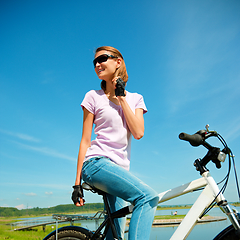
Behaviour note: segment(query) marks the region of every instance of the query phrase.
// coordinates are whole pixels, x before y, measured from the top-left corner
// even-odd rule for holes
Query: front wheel
[[[59,228],[57,232],[57,239],[62,240],[86,240],[90,239],[90,238],[92,234],[89,230],[79,227],[73,226],[66,226],[68,227]],[[56,231],[54,231],[51,233],[42,240],[56,240]]]
[[[229,226],[217,235],[213,240],[240,240],[240,231],[236,231],[232,225]]]

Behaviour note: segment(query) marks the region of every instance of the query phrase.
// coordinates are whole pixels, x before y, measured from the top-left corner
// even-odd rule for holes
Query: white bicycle
[[[240,214],[232,210],[223,194],[227,186],[232,162],[234,166],[237,188],[239,196],[240,198],[239,188],[233,154],[223,138],[215,131],[209,131],[207,125],[205,130],[201,130],[192,135],[181,133],[179,136],[180,139],[188,141],[191,145],[196,147],[201,145],[208,149],[207,154],[201,159],[195,160],[194,165],[196,169],[202,177],[188,183],[161,193],[159,195],[159,203],[161,203],[185,194],[198,190],[203,190],[195,202],[170,239],[171,240],[181,240],[186,239],[196,224],[198,220],[202,218],[213,206],[217,204],[230,220],[231,225],[218,234],[213,240],[240,240]],[[113,219],[126,216],[131,213],[133,209],[132,205],[126,207],[116,212],[111,213],[109,209],[109,205],[106,199],[105,193],[92,187],[86,183],[83,183],[83,189],[102,195],[106,210],[102,213],[105,215],[105,219],[95,232],[78,226],[68,226],[57,229],[44,238],[43,240],[52,240],[56,239],[67,240],[79,240],[77,239],[100,240],[105,239],[106,233],[110,227],[113,233],[114,239],[118,239]],[[228,156],[229,162],[229,170],[222,182],[224,182],[223,187],[219,189],[218,185],[206,167],[208,163],[212,161],[216,166],[217,168],[221,168],[221,162],[225,162],[226,156]],[[221,151],[220,148],[211,146],[211,145],[205,141],[210,137],[217,137],[224,147]],[[61,220],[67,219],[73,221],[81,218],[81,216],[61,215],[53,215],[54,219]]]

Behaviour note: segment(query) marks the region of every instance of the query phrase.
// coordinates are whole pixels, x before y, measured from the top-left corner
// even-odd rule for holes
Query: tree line
[[[0,217],[18,217],[30,215],[35,215],[33,216],[39,215],[58,214],[68,213],[71,214],[75,214],[87,212],[93,212],[102,211],[104,207],[103,203],[90,203],[86,204],[80,208],[79,208],[72,204],[61,205],[53,206],[55,207],[43,208],[39,208],[39,207],[28,209],[24,209],[20,210],[16,208],[12,207],[0,207]]]
[[[60,214],[65,214],[63,213],[70,214],[77,214],[89,212],[94,212],[101,211],[105,208],[104,207],[103,203],[88,203],[86,204],[80,208],[79,208],[72,204],[61,205],[53,206],[55,207],[43,208],[39,208],[39,207],[28,209],[24,209],[20,210],[16,208],[12,207],[0,207],[0,217],[15,217],[28,216],[32,215],[34,216],[39,215]],[[191,208],[191,205],[179,205],[167,206],[161,205],[163,206],[158,206],[159,211],[161,209],[172,207],[170,208],[187,207]],[[230,204],[240,207],[240,202],[235,202]]]

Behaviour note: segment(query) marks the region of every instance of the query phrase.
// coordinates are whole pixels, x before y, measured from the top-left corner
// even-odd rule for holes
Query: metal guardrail
[[[70,223],[72,226],[75,221],[88,220],[95,220],[97,225],[99,220],[104,218],[105,213],[104,211],[98,212],[96,214],[92,216],[78,215],[56,214],[53,214],[52,217],[52,222],[50,218],[43,217],[45,218],[39,218],[31,219],[23,221],[19,221],[12,223],[11,224],[12,229],[15,231],[17,231],[32,228],[42,226],[43,226],[44,229],[46,225],[56,224],[56,226],[60,223],[66,222],[70,222]]]
[[[107,213],[104,211],[100,211],[95,214],[96,215],[91,216],[79,215],[75,215],[59,214],[53,214],[52,217],[53,218],[57,220],[71,221],[88,220],[94,220],[103,219],[105,214]]]

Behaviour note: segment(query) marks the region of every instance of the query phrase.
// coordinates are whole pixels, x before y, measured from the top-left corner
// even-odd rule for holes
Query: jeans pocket
[[[100,171],[105,165],[111,163],[111,162],[108,158],[104,157],[95,157],[93,158],[92,158],[83,163],[82,172],[82,176],[83,180],[90,184],[92,184],[93,181],[92,180],[94,175]]]
[[[82,178],[83,180],[91,185],[92,181],[91,179],[91,175],[92,169],[94,164],[97,159],[98,158],[92,158],[88,160],[83,163],[82,172]]]

